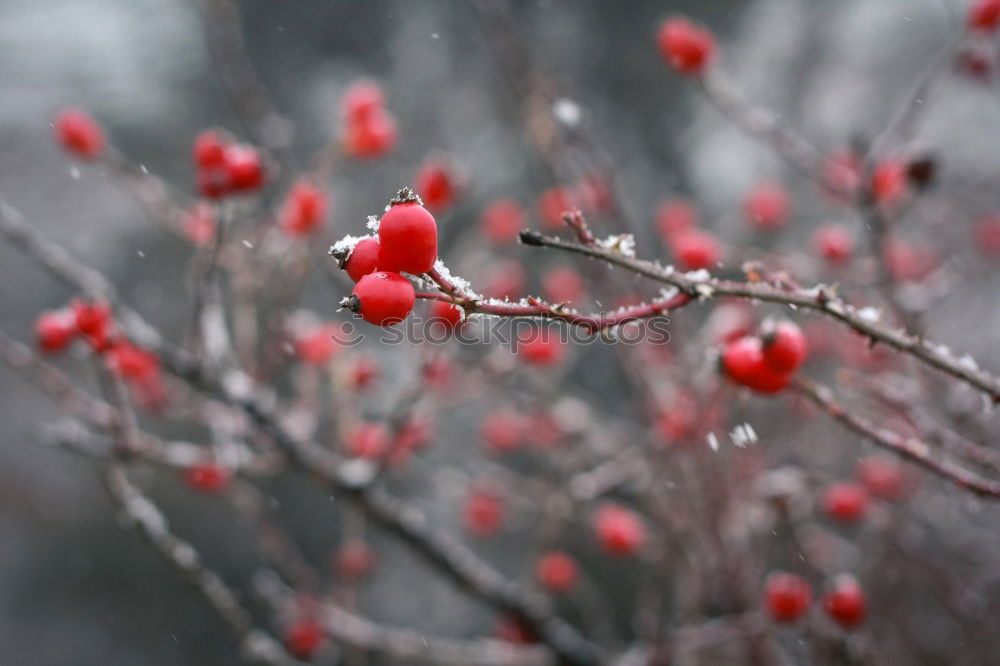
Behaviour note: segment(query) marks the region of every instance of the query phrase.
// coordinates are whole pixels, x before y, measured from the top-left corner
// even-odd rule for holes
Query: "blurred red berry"
[[[335,338],[336,333],[340,330],[338,326],[333,324],[327,324],[303,332],[295,337],[294,346],[296,355],[301,361],[312,365],[321,366],[326,365],[342,348]]]
[[[863,590],[858,582],[853,576],[842,574],[835,579],[832,588],[825,594],[822,605],[829,616],[845,629],[855,628],[863,622],[867,614],[867,605]]]
[[[413,202],[392,204],[379,221],[378,235],[381,248],[379,259],[379,267],[383,270],[389,270],[419,275],[432,269],[437,258],[437,224],[433,215],[419,203]]]
[[[883,247],[883,258],[894,280],[903,281],[917,282],[928,276],[935,269],[937,262],[937,258],[929,248],[911,243],[897,238],[891,238]]]
[[[823,496],[823,508],[829,516],[838,521],[847,523],[860,521],[867,512],[869,501],[867,492],[864,487],[853,483],[844,482],[831,485],[826,490]]]
[[[536,567],[536,575],[540,585],[553,592],[560,593],[568,591],[576,584],[578,576],[578,569],[574,560],[565,553],[558,551],[549,551],[541,555]]]
[[[58,142],[64,150],[80,158],[87,160],[96,159],[103,151],[105,142],[104,133],[101,127],[93,117],[83,110],[72,108],[59,111],[54,122],[55,135]]]
[[[801,329],[792,322],[783,321],[776,324],[766,326],[762,334],[762,343],[763,359],[766,365],[776,372],[784,374],[792,373],[805,361],[808,349],[805,337]]]
[[[71,343],[77,332],[76,320],[74,314],[65,310],[44,312],[38,317],[35,323],[35,335],[38,347],[44,352],[52,354],[62,351]]]
[[[198,134],[194,141],[192,151],[193,160],[196,167],[202,169],[215,169],[224,167],[226,160],[225,150],[228,142],[217,130],[207,129]]]
[[[488,413],[480,425],[480,435],[490,449],[499,453],[509,452],[519,447],[523,442],[527,433],[527,420],[519,413],[510,409],[498,409]]]
[[[993,257],[1000,256],[1000,215],[990,215],[977,220],[974,231],[974,237],[976,245],[982,254]]]
[[[480,216],[480,229],[484,236],[492,243],[496,245],[506,245],[515,241],[518,237],[519,232],[527,227],[526,216],[521,206],[513,200],[502,199],[494,202],[483,211]]]
[[[382,423],[364,422],[355,426],[346,434],[345,439],[348,451],[353,457],[374,460],[381,458],[388,452],[391,439],[388,429]]]
[[[907,170],[907,165],[904,161],[897,159],[886,159],[876,165],[872,173],[870,187],[872,199],[879,205],[891,205],[899,201],[906,194],[908,181]]]
[[[823,164],[822,179],[827,193],[835,202],[846,203],[852,199],[860,187],[863,179],[864,166],[862,157],[852,150],[845,150],[828,157]]]
[[[429,315],[430,321],[448,331],[452,331],[459,327],[464,321],[462,308],[450,303],[434,300],[431,305]]]
[[[823,258],[832,264],[843,264],[849,261],[854,251],[854,240],[849,231],[842,225],[831,224],[818,228],[813,235],[812,242],[816,252]]]
[[[352,83],[346,90],[341,99],[341,113],[344,119],[349,122],[359,122],[367,120],[383,110],[385,103],[385,96],[384,92],[379,84],[369,79],[361,79]]]
[[[349,384],[352,389],[359,390],[366,388],[372,384],[379,375],[379,366],[375,360],[366,356],[362,356],[354,360],[349,369],[348,378]]]
[[[454,374],[453,365],[447,357],[442,355],[438,355],[433,357],[423,364],[421,372],[424,383],[430,388],[437,389],[443,389],[449,385]]]
[[[343,267],[356,283],[364,276],[379,270],[379,258],[381,251],[380,243],[377,237],[363,238],[355,245]]]
[[[569,303],[578,301],[583,297],[584,289],[583,277],[573,268],[566,266],[558,266],[548,271],[542,278],[542,289],[547,299],[554,303]]]
[[[291,655],[297,659],[308,660],[314,655],[326,640],[326,631],[318,622],[310,618],[298,620],[286,629],[284,640],[286,648]]]
[[[475,536],[480,537],[492,536],[499,528],[503,519],[503,506],[500,498],[491,492],[483,490],[473,490],[466,499],[463,516],[463,521],[466,529]]]
[[[871,495],[890,501],[901,499],[905,493],[905,485],[902,467],[897,461],[882,457],[873,456],[862,459],[856,467],[856,475]]]
[[[420,168],[415,178],[415,189],[428,209],[436,212],[446,210],[454,204],[458,193],[458,184],[450,166],[443,162],[434,160],[423,163]]]
[[[565,347],[557,332],[547,328],[534,329],[527,340],[519,340],[517,352],[528,364],[540,367],[549,367],[559,363],[565,358]]]
[[[743,337],[727,344],[724,348],[721,361],[721,365],[725,374],[736,383],[747,387],[764,394],[773,394],[782,390],[788,385],[789,377],[787,373],[777,372],[765,363],[761,340],[755,337]]]
[[[718,241],[713,234],[696,229],[675,233],[670,241],[671,250],[682,270],[714,269],[721,258],[721,248]]]
[[[187,238],[195,247],[206,247],[214,240],[216,232],[216,221],[212,206],[205,202],[200,202],[184,213],[182,220],[182,231]]]
[[[230,192],[231,188],[230,176],[228,170],[224,168],[214,168],[210,169],[199,169],[196,174],[196,187],[201,196],[213,200],[221,198]]]
[[[86,336],[101,336],[107,330],[111,323],[111,308],[107,303],[98,301],[87,301],[77,300],[72,303],[71,307],[78,331]]]
[[[671,67],[681,74],[692,75],[699,75],[703,73],[712,60],[715,50],[715,38],[710,32],[681,17],[665,20],[660,26],[656,36],[657,45],[661,55]]]
[[[310,234],[321,227],[328,211],[329,203],[327,194],[311,182],[303,179],[295,183],[289,192],[281,210],[279,221],[282,230],[287,234],[293,236],[298,236]]]
[[[1000,25],[1000,0],[975,0],[969,9],[967,20],[969,28],[976,31],[989,32],[995,32]]]
[[[680,199],[674,199],[663,203],[658,207],[656,215],[656,224],[657,230],[663,242],[670,243],[676,234],[695,229],[698,222],[697,212],[690,202]]]
[[[790,201],[788,193],[782,186],[770,183],[756,185],[746,196],[743,203],[743,211],[746,218],[756,229],[764,231],[773,231],[785,225],[789,217]]]
[[[594,525],[597,537],[603,549],[611,555],[620,556],[629,556],[634,555],[644,546],[646,539],[646,531],[645,526],[639,517],[630,510],[615,504],[606,504],[596,511],[594,519]]]
[[[807,612],[812,601],[812,590],[809,584],[805,579],[798,575],[784,572],[775,572],[770,575],[766,582],[765,593],[766,607],[771,617],[778,622],[795,622]]]
[[[358,314],[367,322],[381,326],[390,326],[401,322],[412,310],[415,303],[415,294],[412,284],[404,277],[396,273],[380,271],[363,276],[355,286],[351,297],[346,300],[346,306],[352,311]]]
[[[564,225],[563,218],[564,213],[574,210],[578,207],[574,202],[574,197],[571,189],[559,186],[546,189],[538,198],[538,212],[544,226],[551,229],[560,229]]]
[[[241,192],[248,192],[260,189],[263,185],[265,180],[265,173],[260,154],[254,147],[244,144],[236,144],[225,147],[225,170],[228,181],[228,186],[233,190]]]
[[[211,494],[219,493],[226,488],[230,479],[230,471],[216,463],[201,463],[189,466],[184,471],[184,481],[189,487],[202,493]]]
[[[342,142],[345,153],[350,157],[361,159],[375,159],[383,156],[393,149],[397,141],[398,135],[396,121],[388,112],[381,110],[362,120],[355,120],[348,122],[344,130]]]
[[[120,340],[109,349],[107,361],[109,368],[120,377],[142,384],[156,380],[159,375],[160,367],[159,360],[153,352],[142,348],[126,340]]]
[[[368,575],[374,567],[375,561],[374,553],[367,543],[359,539],[345,541],[336,551],[334,555],[334,567],[338,576],[349,581],[356,581]]]

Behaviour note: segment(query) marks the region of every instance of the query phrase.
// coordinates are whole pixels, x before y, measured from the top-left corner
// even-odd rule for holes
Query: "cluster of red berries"
[[[415,301],[415,293],[411,282],[400,273],[420,275],[431,270],[437,259],[437,225],[433,216],[423,205],[419,197],[409,188],[403,188],[391,202],[388,209],[379,221],[377,235],[362,239],[346,251],[334,246],[331,252],[356,283],[351,297],[344,299],[343,305],[370,323],[382,326],[398,324],[412,311]]]
[[[238,143],[221,130],[209,129],[201,132],[194,140],[192,154],[196,175],[197,188],[201,195],[209,199],[217,199],[230,195],[257,191],[264,185],[266,176],[263,160],[258,150],[249,144]]]
[[[809,582],[799,575],[785,572],[775,572],[768,577],[765,584],[765,604],[770,617],[777,622],[792,623],[802,618],[808,611],[814,598]],[[842,575],[835,578],[823,598],[823,607],[829,617],[846,629],[854,628],[862,623],[867,613],[867,605],[863,591],[859,583],[853,576]]]
[[[397,139],[397,127],[395,119],[385,107],[385,94],[377,83],[365,79],[354,82],[344,93],[341,103],[342,135],[342,148],[349,157],[364,159],[373,159],[383,156],[395,146]]]
[[[844,523],[854,523],[863,519],[867,514],[872,496],[891,502],[901,500],[907,494],[907,487],[901,466],[895,461],[879,457],[867,457],[859,462],[855,471],[858,482],[845,481],[832,484],[825,489],[822,498],[822,505],[826,514],[836,521]]]
[[[163,387],[159,361],[155,354],[133,343],[116,331],[109,305],[103,302],[75,300],[67,308],[42,313],[35,322],[35,337],[39,349],[48,354],[54,354],[64,351],[78,337],[83,338],[94,352],[104,357],[108,368],[128,383],[136,392],[137,399],[141,404],[152,408],[160,405],[165,397]]]
[[[698,224],[698,215],[692,203],[682,199],[672,199],[661,204],[656,213],[656,227],[663,243],[669,247],[676,261],[683,270],[711,269],[716,267],[722,257],[722,248],[716,237],[710,233],[697,228]]]
[[[799,327],[790,322],[766,322],[759,336],[743,336],[729,342],[724,346],[721,358],[721,368],[724,374],[736,383],[761,393],[770,394],[777,393],[786,387],[792,375],[806,359],[808,349],[805,337]]]

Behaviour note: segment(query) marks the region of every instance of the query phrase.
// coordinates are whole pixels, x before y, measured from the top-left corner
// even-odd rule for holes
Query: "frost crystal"
[[[879,321],[881,317],[881,312],[875,308],[870,306],[863,308],[856,313],[858,317],[868,322],[875,323]]]
[[[979,367],[977,363],[971,355],[967,354],[959,359],[958,364],[962,367],[967,370],[974,371],[978,371]]]
[[[748,445],[756,443],[758,439],[756,432],[749,423],[743,423],[735,427],[730,434],[730,437],[736,447],[744,448]]]
[[[710,432],[707,437],[707,440],[710,447],[714,452],[718,452],[719,448],[719,442],[714,432]]]
[[[438,274],[446,281],[451,283],[465,297],[471,297],[479,300],[481,296],[472,291],[470,283],[463,278],[451,274],[449,270],[439,258],[435,263],[434,267]]]
[[[597,241],[597,245],[602,248],[616,252],[628,258],[635,258],[635,240],[633,234],[622,234],[620,235],[612,235],[606,238]]]
[[[379,228],[379,218],[374,215],[370,215],[367,219],[367,227],[373,231],[377,233]]]
[[[555,118],[561,123],[569,127],[575,127],[579,122],[581,118],[581,110],[578,104],[572,100],[567,98],[561,98],[555,101],[552,111]]]
[[[688,280],[694,282],[704,282],[711,279],[711,274],[706,269],[702,268],[694,271],[690,271],[684,274],[684,277]]]
[[[368,236],[354,237],[356,236],[346,235],[330,247],[329,254],[338,257],[342,257],[345,262],[358,243],[365,238],[371,238]]]

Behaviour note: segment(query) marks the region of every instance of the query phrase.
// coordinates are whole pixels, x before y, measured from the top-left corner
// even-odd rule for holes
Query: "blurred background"
[[[831,210],[766,149],[731,127],[664,66],[652,43],[655,27],[667,15],[683,12],[708,25],[721,38],[721,67],[746,97],[777,112],[825,150],[879,137],[938,53],[959,35],[964,3],[958,0],[659,0],[528,0],[505,2],[524,51],[582,137],[577,151],[614,174],[623,209],[616,218],[595,221],[600,231],[631,231],[645,248],[656,248],[652,220],[658,202],[675,194],[696,199],[708,226],[736,246],[757,244],[735,212],[745,191],[764,176],[795,187],[795,224],[780,242],[805,244],[815,226],[850,214]],[[50,121],[61,107],[78,106],[95,114],[121,151],[193,199],[189,143],[204,126],[222,126],[249,137],[212,64],[206,20],[218,3],[168,0],[0,0],[0,195],[80,258],[106,271],[140,312],[172,334],[181,333],[186,248],[154,227],[131,196],[98,171],[75,166],[53,145]],[[530,202],[559,178],[525,134],[520,83],[481,10],[462,0],[339,0],[335,2],[249,0],[239,3],[246,50],[283,121],[270,128],[300,164],[337,133],[337,100],[350,82],[363,75],[382,81],[400,126],[399,146],[386,160],[339,169],[331,185],[333,223],[319,245],[360,229],[428,155],[441,151],[462,167],[470,184],[459,206],[441,220],[445,240],[499,195]],[[117,524],[91,462],[34,444],[34,428],[58,415],[56,409],[19,378],[0,366],[0,662],[11,664],[221,664],[236,663],[235,647],[217,616],[144,544]],[[885,138],[885,150],[942,154],[941,184],[914,213],[911,232],[947,247],[944,261],[961,264],[973,287],[940,302],[928,331],[993,368],[1000,367],[998,275],[963,239],[970,220],[996,206],[1000,102],[996,85],[955,78],[940,84],[913,136]],[[456,600],[448,584],[424,579],[412,595],[414,563],[390,548],[378,578],[365,592],[367,604],[389,623],[447,628],[458,635],[482,633],[490,622],[473,606]],[[174,522],[229,577],[249,573],[251,541],[221,506],[205,503],[167,481],[150,477],[151,493],[164,501]],[[73,296],[4,244],[0,244],[0,327],[26,340],[39,309],[57,307]],[[322,560],[336,539],[336,527],[317,531],[319,491],[278,483],[279,512],[297,532],[307,552]],[[937,520],[997,522],[997,510],[964,498],[935,508]],[[332,314],[340,295],[316,284],[306,304]]]

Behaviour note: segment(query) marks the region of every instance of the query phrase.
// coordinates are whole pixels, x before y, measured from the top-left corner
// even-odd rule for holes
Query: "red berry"
[[[501,299],[515,299],[524,291],[527,278],[526,272],[522,265],[513,260],[504,260],[493,265],[489,271],[484,291],[487,297]]]
[[[576,197],[581,201],[581,207],[591,210],[606,212],[612,210],[614,203],[614,195],[607,179],[598,173],[588,173],[578,182],[575,188]]]
[[[565,348],[557,332],[548,328],[534,329],[526,340],[520,340],[517,352],[527,363],[541,367],[547,367],[555,365],[562,361],[565,355]]]
[[[762,342],[763,360],[771,369],[779,373],[785,374],[794,372],[804,361],[807,355],[807,344],[804,336],[800,328],[791,322],[784,321],[776,324],[767,326],[762,336]]]
[[[756,229],[769,231],[780,228],[786,223],[789,215],[790,203],[787,191],[779,185],[768,183],[755,186],[747,195],[743,204],[743,209],[745,217]]]
[[[389,326],[399,323],[412,311],[415,301],[415,294],[412,284],[404,277],[396,273],[381,271],[363,276],[355,286],[351,297],[345,300],[346,307],[359,314],[367,322],[382,326]]]
[[[779,622],[794,622],[801,618],[807,611],[812,601],[812,591],[808,582],[800,576],[794,574],[782,572],[777,572],[770,575],[766,581],[765,596],[767,609],[772,618]]]
[[[498,453],[508,452],[517,448],[524,440],[527,433],[527,423],[524,417],[518,412],[508,409],[498,409],[488,414],[484,419],[480,427],[480,435],[489,448]]]
[[[289,653],[296,658],[302,660],[310,659],[316,652],[326,639],[325,629],[317,622],[310,618],[298,620],[287,628],[284,638],[285,645]]]
[[[428,161],[421,166],[415,178],[415,190],[421,197],[426,207],[431,210],[436,211],[445,210],[454,204],[458,191],[458,185],[448,164],[437,161]]]
[[[215,463],[202,463],[189,466],[184,471],[184,482],[193,489],[208,494],[220,493],[228,485],[230,478],[230,472],[225,468]]]
[[[568,303],[580,300],[584,292],[584,284],[583,279],[577,271],[567,266],[559,266],[548,271],[542,278],[542,289],[547,299],[554,303]]]
[[[671,250],[683,270],[711,269],[716,267],[721,257],[721,248],[715,236],[707,232],[694,229],[675,233],[670,241]]]
[[[813,235],[812,241],[817,253],[832,264],[843,264],[850,260],[854,250],[854,240],[849,231],[842,225],[831,224],[818,228]]]
[[[437,224],[432,214],[417,202],[393,203],[379,222],[378,234],[381,247],[379,265],[381,269],[420,275],[430,270],[437,259]]]
[[[76,317],[70,312],[62,310],[42,313],[35,322],[35,334],[38,346],[43,351],[47,353],[57,353],[66,348],[72,341],[77,332]]]
[[[286,199],[280,214],[280,226],[285,233],[293,236],[310,234],[321,227],[328,210],[328,198],[325,192],[307,180],[299,180],[291,189]]]
[[[339,330],[338,326],[331,324],[327,324],[303,332],[296,337],[294,343],[295,352],[299,359],[306,363],[318,366],[324,366],[339,352],[341,348],[334,336]]]
[[[1000,0],[975,0],[969,10],[967,21],[970,29],[979,31],[988,32],[996,31],[1000,24]]]
[[[425,363],[420,370],[425,384],[431,388],[444,388],[450,383],[454,373],[452,364],[448,358],[444,356],[434,356]]]
[[[659,411],[654,425],[656,432],[662,440],[668,443],[683,439],[693,432],[699,417],[696,403],[690,392],[678,391],[673,397],[668,404],[664,404]]]
[[[62,111],[57,115],[54,124],[56,139],[63,149],[83,159],[92,160],[98,157],[103,150],[105,141],[102,128],[93,117],[81,109],[70,108]]]
[[[905,493],[905,484],[902,469],[898,462],[890,459],[879,457],[867,457],[860,461],[856,468],[856,475],[871,494],[886,500],[899,500]]]
[[[930,249],[901,240],[893,238],[883,246],[883,259],[888,267],[890,272],[895,280],[915,282],[922,280],[934,269],[938,261]]]
[[[452,331],[459,327],[463,322],[463,309],[457,306],[443,301],[433,301],[429,314],[430,321],[436,325],[443,326],[445,330]]]
[[[497,639],[517,645],[525,645],[538,643],[539,639],[533,630],[522,620],[515,616],[505,616],[499,622],[495,632]]]
[[[499,528],[503,519],[503,506],[500,498],[491,492],[483,490],[475,490],[467,497],[463,515],[464,525],[471,534],[478,537],[487,537],[493,535]]]
[[[726,375],[735,382],[761,393],[770,394],[777,393],[786,387],[789,380],[789,375],[775,371],[764,362],[764,357],[761,340],[754,337],[743,337],[729,343],[724,348],[721,361],[722,368]]]
[[[334,568],[340,577],[354,582],[364,577],[373,569],[375,562],[374,553],[367,543],[358,539],[344,542],[337,550],[334,555]]]
[[[381,110],[364,119],[351,121],[346,125],[343,136],[343,147],[346,154],[351,157],[362,159],[374,159],[382,156],[389,152],[395,145],[397,140],[397,128],[395,119],[386,111]]]
[[[229,186],[236,191],[247,192],[257,190],[263,186],[265,178],[264,170],[260,154],[254,147],[243,144],[229,145],[225,151],[225,168]]]
[[[120,340],[113,345],[109,351],[107,360],[109,368],[122,378],[143,384],[155,381],[159,376],[160,367],[158,358],[153,353],[126,340]]]
[[[863,518],[867,511],[869,502],[867,493],[864,487],[853,483],[843,482],[831,485],[826,490],[823,497],[824,510],[834,519],[841,522],[855,522]]]
[[[861,624],[867,615],[867,605],[863,591],[857,580],[852,576],[844,574],[837,577],[834,581],[832,589],[824,596],[823,606],[828,615],[845,629],[851,629]]]
[[[214,240],[216,232],[216,224],[214,212],[212,206],[204,202],[199,202],[184,214],[182,221],[182,229],[184,234],[192,244],[198,247],[206,247]]]
[[[348,377],[350,387],[356,390],[360,390],[366,388],[372,384],[378,376],[379,372],[379,367],[376,361],[368,357],[363,356],[355,360],[350,367]]]
[[[875,166],[870,182],[871,195],[875,202],[881,205],[890,205],[896,203],[905,195],[907,188],[907,166],[904,161],[897,159],[886,159]]]
[[[224,168],[214,168],[210,169],[201,169],[196,172],[196,185],[199,193],[204,197],[210,199],[218,199],[227,194],[231,189],[230,177],[228,171]]]
[[[111,310],[109,304],[102,302],[74,301],[71,306],[78,331],[85,335],[98,337],[105,333],[111,322]]]
[[[345,437],[347,448],[351,455],[358,458],[373,460],[383,457],[388,451],[391,438],[388,429],[380,423],[364,422],[351,429]]]
[[[597,511],[594,518],[594,526],[600,544],[609,554],[617,556],[627,556],[636,554],[644,545],[646,538],[646,530],[643,523],[636,514],[626,508],[613,504],[606,504]]]
[[[363,121],[382,111],[385,104],[385,95],[380,85],[373,81],[366,79],[361,79],[354,82],[346,89],[341,100],[341,113],[345,120],[352,122]]]
[[[847,202],[854,196],[861,184],[863,176],[864,166],[862,157],[852,150],[845,150],[827,157],[823,165],[823,181],[828,195],[836,202]]]
[[[578,569],[575,561],[563,552],[555,551],[550,551],[543,554],[539,559],[536,569],[536,575],[540,584],[551,591],[559,593],[567,591],[575,585],[578,577]]]
[[[663,22],[659,28],[656,39],[658,48],[662,56],[672,68],[682,74],[697,75],[702,74],[713,58],[715,47],[715,37],[708,31],[695,25],[687,19],[678,17]]]
[[[390,462],[397,465],[403,463],[413,452],[421,450],[429,446],[433,435],[433,425],[429,420],[415,417],[406,420],[396,432],[390,454]]]
[[[480,229],[484,236],[495,245],[504,245],[512,243],[517,239],[519,232],[527,227],[525,213],[519,204],[513,200],[501,199],[493,203],[482,212],[480,218]]]
[[[538,211],[543,224],[548,228],[557,229],[563,227],[563,214],[577,208],[573,201],[573,192],[567,188],[557,186],[545,190],[538,199]]]
[[[662,240],[666,243],[670,243],[676,234],[695,229],[698,221],[697,213],[693,205],[686,200],[676,199],[661,204],[657,210],[656,217],[657,230]]]
[[[225,153],[227,142],[216,130],[209,129],[203,131],[197,135],[194,141],[192,150],[194,162],[197,168],[206,169],[224,168],[226,160]]]
[[[356,282],[366,275],[377,271],[381,249],[378,237],[363,238],[357,242],[343,266],[351,278]]]
[[[993,214],[979,219],[976,223],[974,231],[974,236],[976,244],[982,254],[995,257],[1000,255],[1000,215]]]

